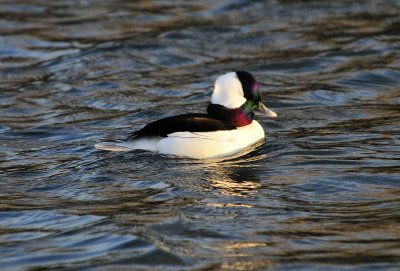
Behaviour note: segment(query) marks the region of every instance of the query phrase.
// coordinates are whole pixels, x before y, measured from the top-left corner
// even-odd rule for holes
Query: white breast
[[[166,138],[161,139],[158,143],[158,152],[162,154],[172,155],[200,159],[224,157],[238,152],[262,139],[265,135],[263,129],[259,123],[253,120],[251,124],[233,130],[210,132],[178,132],[171,134]]]

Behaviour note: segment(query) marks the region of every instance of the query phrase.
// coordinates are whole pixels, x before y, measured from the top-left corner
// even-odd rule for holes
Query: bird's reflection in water
[[[222,194],[226,196],[239,197],[251,197],[256,195],[257,191],[261,186],[258,178],[256,172],[258,167],[214,167],[210,170],[214,173],[215,177],[208,178],[209,184],[213,189],[218,191]]]
[[[258,190],[262,185],[260,182],[260,177],[263,174],[259,174],[258,169],[267,157],[267,155],[260,150],[263,141],[261,141],[240,153],[230,157],[206,160],[201,163],[196,162],[189,166],[190,170],[199,171],[204,171],[204,182],[202,183],[205,188],[216,191],[223,196],[236,197],[254,197]]]

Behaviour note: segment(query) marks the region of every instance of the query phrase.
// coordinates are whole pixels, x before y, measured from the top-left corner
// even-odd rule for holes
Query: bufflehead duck
[[[239,152],[264,138],[264,131],[260,124],[254,120],[254,111],[258,111],[269,117],[277,117],[276,113],[266,107],[261,101],[260,85],[250,73],[243,71],[238,71],[225,74],[217,78],[211,100],[207,108],[207,114],[193,113],[169,117],[155,121],[128,136],[127,141],[99,143],[95,145],[95,149],[115,151],[127,151],[135,149],[146,150],[164,154],[198,159],[217,158],[231,155]]]

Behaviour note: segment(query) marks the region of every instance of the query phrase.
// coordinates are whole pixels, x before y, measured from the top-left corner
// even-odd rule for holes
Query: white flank
[[[254,120],[251,124],[233,130],[210,132],[178,132],[171,134],[166,138],[161,139],[158,144],[159,153],[164,154],[198,159],[217,158],[227,156],[239,152],[245,148],[257,142],[265,136],[264,131],[259,123]]]

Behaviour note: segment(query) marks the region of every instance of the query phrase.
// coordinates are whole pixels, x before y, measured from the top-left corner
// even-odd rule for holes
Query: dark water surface
[[[190,1],[41,1],[0,1],[0,270],[76,270],[92,268],[98,270],[262,270],[268,268],[282,270],[367,270],[400,269],[400,1]],[[173,159],[146,152],[112,153],[94,150],[93,145],[101,141],[122,138],[152,120],[178,113],[203,112],[208,102],[215,78],[222,73],[238,69],[249,70],[262,84],[265,103],[280,115],[277,119],[258,119],[266,130],[267,139],[251,153],[221,161],[198,162],[186,159]]]

